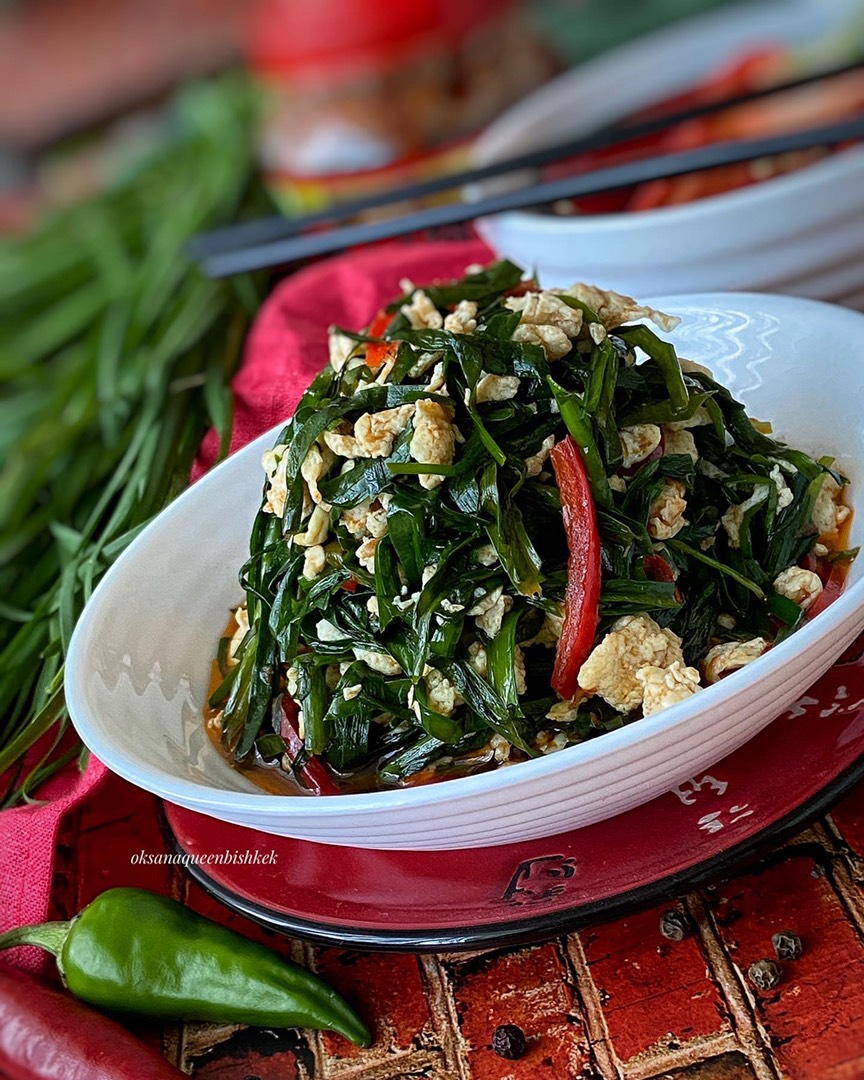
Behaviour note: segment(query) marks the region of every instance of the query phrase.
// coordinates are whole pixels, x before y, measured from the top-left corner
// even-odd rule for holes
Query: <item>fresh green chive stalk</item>
[[[152,517],[185,486],[196,449],[208,425],[215,425],[225,455],[233,422],[228,382],[238,363],[246,331],[259,303],[260,284],[247,277],[220,283],[202,280],[183,252],[194,233],[264,210],[269,203],[254,179],[251,134],[256,103],[244,79],[228,76],[182,90],[171,106],[165,143],[120,183],[90,201],[52,214],[33,234],[6,242],[0,251],[0,661],[0,775],[7,774],[2,806],[31,800],[40,784],[80,751],[69,733],[62,688],[63,659],[76,621],[101,575]],[[35,762],[27,752],[47,737],[49,749]]]

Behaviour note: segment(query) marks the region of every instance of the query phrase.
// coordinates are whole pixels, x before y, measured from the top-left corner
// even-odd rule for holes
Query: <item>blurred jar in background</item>
[[[250,65],[265,93],[265,114],[259,141],[262,164],[269,183],[286,214],[310,211],[335,201],[452,170],[466,164],[470,137],[507,106],[548,78],[555,68],[549,52],[535,34],[519,0],[257,0],[252,21],[249,51]]]

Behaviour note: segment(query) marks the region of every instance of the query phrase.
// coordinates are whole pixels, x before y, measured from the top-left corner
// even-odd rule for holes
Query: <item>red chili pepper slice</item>
[[[587,472],[576,442],[569,436],[552,448],[551,457],[561,495],[563,519],[569,547],[568,576],[562,632],[558,646],[551,686],[565,699],[571,699],[578,690],[577,673],[592,649],[598,623],[601,580],[601,550],[594,503]]]
[[[820,567],[820,560],[811,552],[802,557],[798,565],[803,569],[813,572],[817,572],[823,581],[827,576],[827,571],[823,572],[824,563]]]
[[[507,297],[520,297],[530,292],[535,291],[540,287],[534,279],[528,279],[519,282],[502,294]]]
[[[281,706],[283,714],[280,733],[286,745],[286,752],[292,764],[305,749],[304,743],[299,733],[299,710],[297,704],[288,694],[283,694]],[[299,777],[308,789],[317,795],[339,795],[340,790],[322,761],[312,755],[297,771]]]
[[[399,345],[396,341],[392,343],[368,343],[366,350],[366,363],[369,368],[376,369],[392,357],[398,350]],[[369,325],[367,333],[371,337],[377,337],[382,335],[394,317],[382,309],[378,312]]]
[[[830,571],[823,582],[823,590],[808,610],[807,619],[813,618],[828,607],[840,596],[843,591],[848,570],[848,564],[838,564],[831,565]]]
[[[648,580],[671,583],[676,581],[675,571],[671,564],[657,553],[643,557],[643,564]],[[683,600],[681,592],[676,586],[675,596],[679,603]]]
[[[660,582],[675,582],[675,574],[672,566],[661,556],[657,554],[653,554],[644,557],[643,562],[644,568],[647,576],[650,580]]]

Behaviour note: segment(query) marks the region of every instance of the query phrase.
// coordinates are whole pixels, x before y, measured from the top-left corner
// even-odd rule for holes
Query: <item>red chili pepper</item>
[[[816,555],[811,552],[802,557],[798,565],[803,569],[813,572],[817,572],[822,580],[828,575],[821,572],[820,562]]]
[[[533,279],[528,279],[519,282],[502,294],[507,297],[520,297],[538,289],[538,283]]]
[[[589,479],[579,449],[570,435],[553,447],[551,457],[561,496],[563,519],[569,547],[568,577],[562,633],[558,646],[551,686],[565,699],[573,698],[578,688],[577,678],[579,670],[591,651],[599,619],[601,576],[600,541]]]
[[[281,735],[286,745],[286,752],[292,763],[306,749],[299,731],[299,710],[297,704],[287,693],[282,696],[282,710]],[[322,761],[314,756],[310,756],[305,763],[296,771],[300,778],[308,789],[316,795],[339,795],[340,790]]]
[[[741,164],[650,182],[639,186],[626,207],[629,212],[682,203],[752,184],[756,178],[750,163]],[[759,125],[760,118],[768,116],[773,107],[758,104],[695,119],[675,126],[665,132],[656,152],[665,153],[695,148],[717,142],[755,137],[759,134],[767,134],[764,121]],[[779,78],[785,65],[784,50],[774,46],[754,50],[734,60],[732,64],[689,90],[686,101],[686,107],[716,101],[755,89]]]
[[[73,998],[52,989],[11,968],[0,966],[0,1074],[10,1080],[165,1080],[180,1080],[184,1075],[153,1049],[136,1038],[125,1028]]]
[[[643,557],[643,564],[646,574],[649,580],[661,582],[676,582],[675,570],[669,562],[657,553]],[[676,587],[675,596],[679,603],[683,601],[680,589]]]
[[[823,582],[823,590],[808,610],[807,615],[808,619],[812,618],[826,609],[840,596],[843,591],[848,570],[848,564],[826,564],[831,566],[830,571]]]
[[[661,556],[657,554],[653,554],[644,557],[643,563],[646,574],[650,580],[660,582],[675,582],[675,573],[673,567]]]
[[[352,593],[355,592],[358,587],[359,583],[356,578],[351,577],[346,579],[342,582],[340,587],[344,590]]]
[[[392,357],[398,350],[398,342],[391,343],[368,343],[366,351],[366,363],[369,368],[376,369]],[[378,312],[369,325],[367,333],[371,337],[378,337],[382,335],[394,317],[382,309]]]

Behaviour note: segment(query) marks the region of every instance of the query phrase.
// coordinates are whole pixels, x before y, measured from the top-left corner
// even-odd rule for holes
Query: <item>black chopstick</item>
[[[714,144],[680,153],[640,160],[501,193],[474,201],[435,206],[396,218],[348,226],[328,231],[262,243],[215,254],[202,260],[201,267],[206,276],[220,277],[282,265],[397,236],[455,224],[480,217],[553,203],[558,200],[598,194],[651,181],[819,146],[830,146],[864,137],[864,118],[863,114],[846,121],[767,138]]]
[[[202,259],[224,252],[294,236],[318,225],[349,219],[364,211],[405,202],[524,169],[537,168],[575,155],[644,137],[688,121],[717,113],[736,106],[864,68],[864,58],[797,77],[785,82],[749,91],[682,110],[666,112],[629,124],[615,124],[559,144],[456,173],[435,177],[398,188],[384,189],[359,198],[336,203],[320,211],[297,217],[272,216],[209,231],[193,238],[188,249],[193,258]]]

